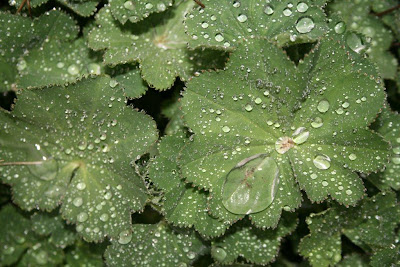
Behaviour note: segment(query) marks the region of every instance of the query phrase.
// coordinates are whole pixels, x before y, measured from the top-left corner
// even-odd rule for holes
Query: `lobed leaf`
[[[126,107],[125,100],[120,87],[107,77],[85,79],[75,84],[71,84],[65,87],[51,87],[43,89],[25,90],[19,94],[17,103],[12,113],[0,112],[1,119],[4,123],[0,135],[0,156],[6,163],[0,163],[1,180],[13,186],[14,201],[24,209],[29,210],[38,207],[45,210],[53,210],[62,203],[61,210],[62,216],[69,221],[77,224],[77,231],[88,241],[100,241],[106,235],[113,237],[118,236],[120,232],[130,230],[131,212],[141,210],[147,198],[144,183],[135,173],[130,163],[148,150],[157,138],[155,123],[146,115]]]

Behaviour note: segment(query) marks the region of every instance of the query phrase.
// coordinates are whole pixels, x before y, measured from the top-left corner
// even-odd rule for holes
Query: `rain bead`
[[[297,11],[301,13],[303,13],[307,11],[308,9],[308,5],[306,3],[302,2],[301,2],[299,3],[298,3],[297,7]]]
[[[115,79],[111,79],[109,83],[109,86],[112,88],[116,87],[118,84],[118,83]]]
[[[83,199],[80,197],[78,197],[74,199],[73,202],[74,206],[79,207],[83,204]]]
[[[264,10],[264,13],[268,15],[272,15],[274,12],[273,8],[269,5],[267,5]]]
[[[400,164],[400,157],[393,157],[392,160],[393,163],[397,165]]]
[[[293,147],[294,147],[295,143],[294,142],[291,138],[287,137],[280,137],[275,143],[275,149],[279,154],[283,154],[285,153]]]
[[[225,182],[222,188],[222,203],[227,210],[235,214],[247,214],[259,212],[267,208],[273,201],[278,188],[279,180],[279,169],[274,159],[265,154],[256,154],[239,162],[227,175]]]
[[[222,131],[226,133],[230,132],[230,128],[227,126],[223,126],[222,129]]]
[[[126,1],[124,4],[124,8],[128,9],[129,10],[134,10],[135,8],[133,3],[131,2],[133,1]]]
[[[352,152],[349,156],[349,159],[353,161],[358,157],[354,154]]]
[[[260,98],[256,98],[254,102],[257,104],[261,104],[262,103],[262,99]]]
[[[78,66],[74,64],[73,64],[69,66],[67,70],[69,74],[74,75],[80,74],[79,73],[80,71]]]
[[[161,12],[166,10],[166,5],[164,3],[160,3],[158,4],[157,5],[157,10]]]
[[[78,149],[81,150],[85,150],[87,146],[87,145],[86,141],[81,141],[78,145]]]
[[[205,29],[209,27],[209,24],[207,22],[203,22],[201,25],[201,27]]]
[[[196,253],[192,252],[188,252],[187,255],[187,257],[191,260],[192,260],[196,257]]]
[[[215,36],[215,40],[218,42],[222,42],[224,39],[224,37],[220,34],[216,34]]]
[[[317,174],[314,173],[310,175],[310,178],[314,180],[318,177]]]
[[[131,241],[132,237],[132,235],[131,231],[127,230],[123,231],[119,234],[119,236],[118,243],[123,244],[121,245],[127,244]]]
[[[322,100],[318,103],[317,108],[317,110],[322,113],[324,113],[328,111],[330,106],[329,102],[326,100]]]
[[[326,155],[318,155],[314,158],[313,162],[316,168],[323,170],[329,169],[331,165],[330,162],[331,161],[329,157]]]
[[[86,188],[86,184],[82,182],[81,182],[76,185],[76,186],[78,190],[84,190]]]
[[[239,1],[234,1],[233,6],[233,7],[237,8],[241,6],[239,5],[241,5]]]
[[[335,25],[334,29],[336,33],[341,34],[345,32],[346,28],[346,24],[343,22],[339,22]]]
[[[23,59],[22,59],[18,61],[17,65],[17,69],[20,71],[24,70],[27,66],[27,64],[25,60]]]
[[[299,127],[293,134],[293,142],[299,145],[307,141],[308,137],[309,137],[310,133],[305,127]]]
[[[90,63],[88,66],[88,72],[91,74],[100,75],[101,73],[101,68],[99,64],[94,63]]]
[[[346,189],[346,194],[349,195],[353,194],[352,193],[352,190],[348,189],[347,191]]]
[[[211,252],[212,257],[217,260],[221,262],[226,258],[227,254],[225,250],[223,248],[219,247],[212,247]]]
[[[287,8],[283,10],[283,14],[286,16],[290,16],[292,13],[293,12],[289,9]]]
[[[150,9],[153,8],[153,4],[149,3],[148,2],[145,6],[146,9]]]
[[[80,222],[85,222],[88,218],[88,214],[86,212],[82,212],[78,214],[77,217],[77,221]]]
[[[109,217],[109,215],[105,213],[101,215],[100,216],[100,220],[104,222],[108,221]]]
[[[42,265],[46,265],[48,262],[49,255],[48,254],[46,251],[41,250],[37,253],[32,253],[32,255],[35,259],[37,264]]]
[[[351,105],[347,102],[344,102],[342,105],[343,108],[347,108]]]
[[[325,187],[329,185],[327,181],[322,181],[322,185]]]
[[[58,62],[56,66],[59,68],[63,68],[65,64],[62,62]]]
[[[352,33],[348,35],[346,40],[348,45],[354,52],[359,53],[365,48],[365,46],[362,41],[360,37],[356,34],[354,33]]]
[[[311,126],[314,128],[319,128],[323,126],[323,122],[322,118],[318,117],[317,117],[311,122]]]
[[[247,17],[245,14],[240,14],[237,18],[238,21],[242,23],[246,21],[247,21],[248,18]]]
[[[393,148],[393,153],[399,155],[400,153],[400,146],[396,147]]]
[[[299,19],[297,23],[296,24],[296,28],[298,32],[303,33],[307,33],[311,32],[311,31],[315,26],[315,25],[312,19],[307,17],[302,17],[304,18]]]
[[[249,104],[248,103],[245,107],[245,110],[249,112],[253,110],[253,107]]]

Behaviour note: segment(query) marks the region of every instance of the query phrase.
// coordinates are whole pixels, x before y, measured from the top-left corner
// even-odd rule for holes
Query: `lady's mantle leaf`
[[[163,266],[185,266],[189,265],[197,259],[207,248],[197,236],[194,232],[190,232],[181,230],[174,230],[164,223],[157,224],[137,224],[132,226],[132,232],[128,232],[123,236],[113,242],[107,249],[105,253],[106,262],[108,266]]]
[[[222,67],[224,59],[222,52],[212,51],[199,51],[201,50],[189,51],[187,48],[187,42],[190,38],[184,33],[183,19],[186,14],[194,5],[193,1],[178,1],[175,7],[162,14],[155,14],[140,23],[134,24],[128,23],[122,27],[118,22],[114,20],[111,14],[110,7],[104,7],[98,14],[95,21],[99,24],[98,28],[91,31],[89,35],[89,45],[92,49],[97,50],[106,49],[103,61],[107,64],[118,64],[130,62],[139,62],[143,79],[147,81],[149,85],[158,89],[163,90],[170,88],[174,82],[176,77],[179,76],[181,80],[186,80],[199,70],[215,67]]]
[[[230,47],[236,47],[240,41],[256,37],[267,38],[268,40],[275,41],[280,46],[290,43],[297,43],[315,41],[318,37],[322,36],[327,29],[324,12],[322,10],[322,5],[309,0],[300,0],[291,1],[285,0],[269,1],[261,0],[233,1],[205,0],[203,2],[206,7],[205,9],[197,8],[189,13],[185,20],[186,31],[191,36],[190,46],[195,48],[200,46],[221,48],[226,49]]]
[[[180,150],[184,147],[186,138],[179,133],[162,138],[159,148],[160,154],[152,161],[149,170],[149,177],[157,186],[165,192],[164,211],[165,217],[168,222],[181,227],[189,227],[193,226],[202,236],[209,238],[219,236],[223,234],[228,226],[217,219],[208,214],[207,205],[207,199],[208,193],[192,187],[181,180],[177,160]]]
[[[368,246],[369,248],[376,249],[389,246],[395,239],[394,230],[399,222],[400,210],[394,193],[389,192],[387,193],[382,193],[364,201],[360,207],[347,209],[343,207],[336,207],[328,210],[321,214],[316,216],[312,216],[307,219],[311,233],[302,240],[299,248],[300,254],[309,259],[312,266],[328,266],[333,265],[339,262],[341,258],[341,234],[345,234],[350,240],[361,247]]]
[[[92,16],[95,12],[96,11],[96,7],[99,3],[101,1],[97,0],[78,1],[72,0],[57,0],[58,2],[71,9],[72,11],[81,16],[86,17]]]
[[[373,129],[379,133],[387,140],[391,143],[392,149],[392,153],[390,162],[386,166],[385,170],[376,174],[373,174],[367,177],[377,186],[381,189],[387,189],[391,187],[396,190],[400,190],[400,122],[400,115],[391,111],[387,106],[379,116],[377,121],[373,125]]]
[[[238,215],[224,206],[223,186],[231,170],[240,163],[260,154],[268,154],[277,164],[279,171],[278,189],[271,205],[263,211],[251,215],[257,225],[261,227],[275,226],[279,220],[281,209],[292,210],[300,205],[301,197],[296,181],[312,201],[323,201],[329,194],[340,203],[353,206],[365,193],[361,180],[355,172],[370,172],[378,169],[387,161],[389,146],[381,137],[369,131],[367,127],[376,116],[384,102],[385,95],[384,90],[374,68],[364,59],[346,47],[346,43],[339,35],[331,34],[318,43],[315,48],[297,68],[278,48],[264,40],[255,40],[239,47],[232,55],[226,71],[206,73],[188,82],[182,103],[183,112],[188,125],[195,134],[192,142],[183,149],[181,159],[182,173],[187,180],[210,191],[212,196],[211,203],[211,212],[216,216],[232,222],[243,217],[245,213]],[[243,194],[251,202],[250,194]],[[267,190],[262,196],[266,196],[272,190]]]
[[[244,257],[248,262],[264,265],[274,260],[278,253],[281,241],[282,238],[294,231],[297,225],[297,220],[295,216],[285,214],[289,216],[283,216],[277,228],[273,230],[263,230],[244,224],[234,226],[222,237],[212,242],[211,254],[216,261],[225,264],[233,263],[239,256]]]
[[[98,245],[85,243],[86,242],[77,242],[73,248],[67,252],[65,256],[66,260],[68,266],[75,267],[84,266],[97,267],[104,267],[103,256],[105,249],[105,242]]]
[[[123,24],[124,24],[128,21],[135,23],[148,17],[152,13],[157,13],[165,11],[168,7],[172,6],[173,2],[172,0],[113,0],[109,0],[110,6],[113,16]]]
[[[15,108],[11,113],[1,112],[2,130],[0,134],[0,158],[5,161],[0,164],[1,178],[5,182],[13,186],[14,201],[23,208],[29,210],[37,207],[47,210],[52,210],[62,203],[61,210],[64,218],[77,224],[77,229],[86,240],[101,240],[105,235],[118,236],[120,232],[130,229],[131,212],[140,210],[147,199],[143,182],[136,175],[130,163],[142,154],[147,152],[149,148],[157,139],[155,123],[147,116],[125,106],[125,99],[120,88],[109,77],[99,77],[86,79],[66,87],[53,87],[44,89],[26,90],[19,94]]]

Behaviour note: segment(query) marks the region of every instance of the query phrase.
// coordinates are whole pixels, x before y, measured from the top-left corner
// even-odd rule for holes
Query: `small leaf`
[[[189,265],[195,261],[204,251],[206,247],[198,237],[192,232],[181,230],[174,230],[164,223],[157,224],[137,224],[132,226],[132,232],[127,232],[126,235],[117,240],[113,241],[111,245],[106,249],[105,256],[107,265],[112,266],[160,266],[163,264],[167,266],[174,266]]]
[[[99,3],[99,0],[80,1],[68,0],[58,0],[56,1],[67,7],[77,14],[84,17],[88,17],[93,15],[96,12],[97,8],[96,8]]]
[[[104,243],[100,244],[101,245],[90,244],[83,242],[77,242],[75,246],[70,250],[66,254],[66,261],[68,266],[75,267],[85,266],[96,267],[100,267],[104,266],[103,258],[102,256],[104,252],[105,248]]]
[[[0,112],[1,120],[4,122],[0,136],[0,157],[8,161],[0,164],[1,177],[3,181],[13,186],[14,201],[23,208],[29,210],[38,207],[45,210],[53,210],[62,202],[61,212],[68,221],[77,223],[77,230],[87,241],[102,240],[105,235],[116,237],[121,231],[130,230],[131,212],[141,210],[147,198],[143,181],[136,175],[130,163],[148,150],[157,139],[156,124],[146,115],[125,106],[125,99],[120,88],[107,77],[99,77],[86,79],[66,87],[54,87],[32,90],[24,90],[18,96],[17,104],[11,113]]]
[[[127,97],[132,98],[138,98],[145,94],[148,89],[148,87],[141,77],[139,68],[133,65],[127,65],[120,65],[110,69],[109,68],[107,72],[110,76],[114,78],[117,83],[122,87]]]

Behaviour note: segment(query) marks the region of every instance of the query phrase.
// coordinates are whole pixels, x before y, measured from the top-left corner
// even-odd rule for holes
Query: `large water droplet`
[[[77,216],[77,221],[80,222],[85,222],[88,218],[88,214],[85,212],[80,212]]]
[[[291,138],[284,136],[286,137],[282,137],[278,138],[278,139],[275,144],[275,148],[278,153],[283,154],[285,153],[293,147],[294,147],[295,143],[294,142]]]
[[[290,16],[292,13],[293,12],[289,9],[287,8],[283,10],[284,17],[285,16]]]
[[[196,253],[192,252],[188,252],[187,255],[187,257],[191,260],[192,260],[196,257]]]
[[[323,122],[322,118],[319,117],[315,117],[313,121],[311,122],[311,126],[314,128],[319,128],[323,126]]]
[[[248,18],[247,17],[245,14],[240,14],[237,18],[238,21],[243,23],[243,22],[247,21]]]
[[[220,34],[216,34],[215,36],[215,40],[218,42],[222,42],[224,39],[224,37]]]
[[[230,132],[230,128],[227,126],[223,126],[222,129],[222,131],[226,133]]]
[[[84,190],[86,188],[86,184],[82,182],[79,182],[76,186],[78,190]]]
[[[274,159],[264,154],[257,154],[241,161],[229,172],[222,188],[222,202],[227,210],[235,214],[247,214],[259,212],[267,208],[273,201],[278,188],[279,180],[279,169]]]
[[[132,239],[132,235],[131,231],[127,230],[123,231],[119,234],[119,236],[118,243],[122,244],[125,245],[123,244],[128,244],[131,240]]]
[[[314,158],[313,162],[316,168],[317,167],[318,169],[325,170],[331,167],[330,161],[331,161],[329,157],[326,155],[321,154],[323,155],[318,155]]]
[[[339,22],[335,25],[334,29],[336,33],[341,34],[345,32],[346,28],[346,24],[343,22]]]
[[[392,149],[394,154],[395,154],[399,155],[400,153],[400,146],[396,147],[395,147]]]
[[[91,74],[100,75],[101,73],[101,68],[99,64],[94,63],[90,63],[88,66],[88,72]]]
[[[308,9],[308,5],[306,3],[302,2],[301,2],[299,3],[298,3],[297,7],[297,11],[301,13],[303,13],[307,11]]]
[[[302,143],[306,142],[310,134],[310,132],[304,127],[299,127],[293,134],[293,139],[294,143],[298,144],[302,144]]]
[[[264,11],[264,13],[268,15],[272,15],[274,12],[273,8],[271,7],[273,6],[267,5],[266,4]]]
[[[348,45],[353,51],[357,53],[361,53],[361,52],[365,47],[361,39],[358,35],[354,33],[351,33],[347,35],[347,39],[346,40]]]
[[[74,64],[73,64],[69,66],[67,70],[69,74],[74,75],[80,74],[79,73],[80,71],[78,66]]]
[[[20,59],[17,64],[17,70],[20,71],[24,70],[27,66],[27,62],[23,59]]]
[[[226,258],[227,254],[225,250],[223,248],[219,247],[212,247],[211,252],[212,257],[218,261],[221,262]]]
[[[73,202],[74,206],[79,207],[83,204],[83,199],[80,197],[78,197],[74,199]]]
[[[329,102],[326,100],[322,100],[318,103],[317,108],[317,110],[322,113],[324,113],[328,111],[330,106]]]
[[[134,10],[135,6],[134,8],[134,5],[132,1],[126,1],[124,4],[124,8],[128,9],[129,10]]]
[[[311,32],[311,31],[315,26],[315,25],[312,19],[307,17],[302,17],[304,18],[299,19],[295,26],[298,32],[303,33],[307,33]]]
[[[253,110],[253,107],[249,104],[248,103],[245,107],[245,110],[249,112]]]
[[[205,29],[209,27],[209,24],[207,22],[203,22],[201,25],[203,29],[204,28]]]
[[[153,8],[153,4],[149,3],[148,2],[145,6],[146,9],[150,9]]]
[[[100,216],[100,220],[104,222],[108,221],[109,217],[109,215],[105,213],[101,215]]]
[[[357,158],[356,154],[352,153],[349,155],[349,159],[353,161],[356,159],[357,159]]]

